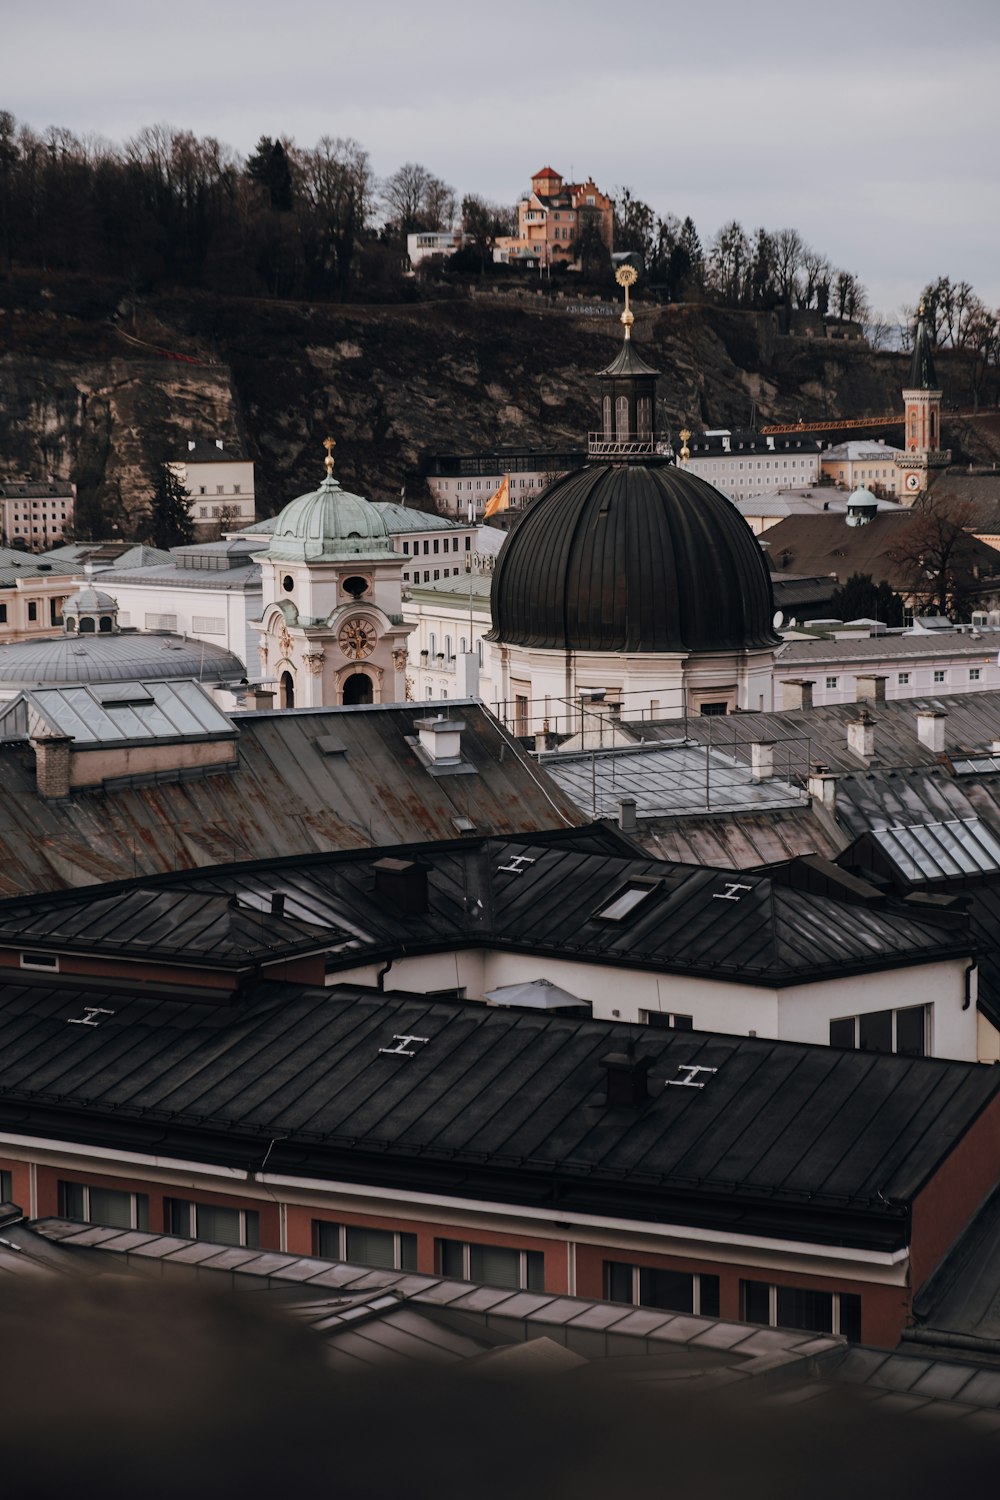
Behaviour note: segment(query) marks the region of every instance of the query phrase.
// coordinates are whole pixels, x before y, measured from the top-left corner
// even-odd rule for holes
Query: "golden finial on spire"
[[[681,461],[686,463],[690,457],[690,451],[688,445],[689,440],[693,434],[689,429],[685,428],[680,430],[680,437],[682,442],[682,446],[679,454]]]
[[[324,441],[323,445],[327,451],[325,462],[325,466],[328,477],[332,477],[334,468],[335,461],[333,455],[333,450],[336,446],[336,441],[329,435]]]
[[[631,311],[629,303],[629,290],[638,281],[638,273],[634,267],[628,264],[622,264],[615,273],[615,281],[624,288],[625,304],[620,320],[625,329],[625,340],[630,339],[631,327],[634,321],[634,315]]]
[[[925,299],[922,297],[919,304],[918,311],[918,316],[922,319],[925,315]]]

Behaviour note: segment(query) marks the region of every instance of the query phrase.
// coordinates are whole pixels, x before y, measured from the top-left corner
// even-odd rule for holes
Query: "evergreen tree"
[[[834,591],[830,602],[834,617],[846,621],[865,618],[877,620],[889,626],[902,626],[904,622],[904,604],[899,594],[894,592],[885,579],[876,586],[870,574],[857,573],[850,576],[841,587]]]
[[[161,464],[158,470],[150,508],[147,517],[147,541],[153,546],[164,549],[191,543],[195,534],[189,506],[191,495],[168,464]]]
[[[267,191],[271,208],[281,212],[289,212],[292,208],[292,178],[287,154],[281,141],[262,135],[254,152],[247,160],[246,171],[248,176]]]

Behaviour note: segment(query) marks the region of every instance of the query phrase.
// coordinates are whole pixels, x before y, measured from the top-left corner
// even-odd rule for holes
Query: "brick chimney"
[[[886,702],[886,683],[888,679],[885,675],[871,674],[861,674],[856,677],[856,702],[872,702],[878,704]]]
[[[943,711],[931,710],[917,712],[916,719],[918,740],[934,754],[942,754],[945,749],[945,734],[947,713]]]
[[[804,679],[789,679],[782,681],[782,709],[811,709],[813,705],[813,692],[814,680]]]
[[[31,740],[35,753],[36,783],[39,794],[47,800],[60,800],[68,798],[70,791],[70,763],[72,736],[49,734]]]
[[[274,705],[275,691],[261,686],[249,687],[244,697],[247,708],[252,711],[267,711],[273,709]]]
[[[855,719],[847,722],[847,741],[849,749],[860,758],[867,760],[872,758],[875,752],[874,719],[864,707]]]

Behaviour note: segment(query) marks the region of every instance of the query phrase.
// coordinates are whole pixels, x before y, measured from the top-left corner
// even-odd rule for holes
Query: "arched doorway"
[[[282,673],[279,679],[279,704],[282,709],[290,709],[295,707],[295,692],[294,679],[289,671]]]
[[[367,704],[373,702],[373,684],[371,678],[363,673],[353,673],[345,679],[342,689],[342,701],[343,705]]]

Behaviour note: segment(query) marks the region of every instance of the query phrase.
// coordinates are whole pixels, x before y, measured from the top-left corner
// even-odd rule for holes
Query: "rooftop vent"
[[[874,756],[875,750],[874,727],[875,721],[864,707],[855,719],[848,721],[847,728],[847,741],[849,749],[860,758],[867,760]]]
[[[374,862],[375,891],[406,914],[421,914],[428,912],[428,867],[422,863],[390,857],[386,857]]]
[[[813,705],[813,692],[814,680],[804,679],[789,679],[782,681],[782,709],[811,709]]]
[[[461,763],[461,738],[466,726],[463,720],[440,716],[415,720],[414,725],[418,732],[418,744],[430,768],[445,767],[458,767]]]

